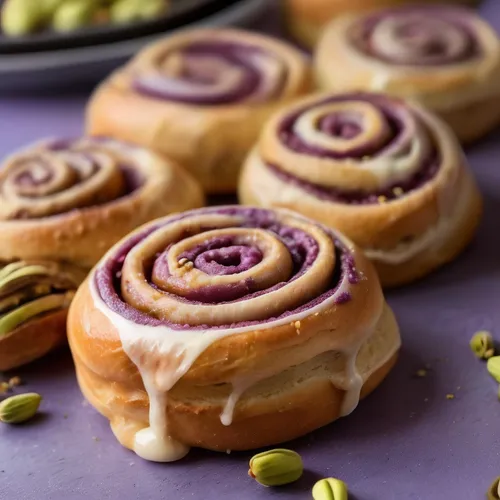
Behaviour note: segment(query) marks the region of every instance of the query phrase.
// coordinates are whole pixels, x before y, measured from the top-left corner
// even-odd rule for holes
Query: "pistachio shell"
[[[2,30],[8,35],[13,36],[21,36],[29,34],[37,30],[43,24],[44,18],[43,10],[40,4],[40,0],[6,0],[1,11],[2,16],[1,21]]]
[[[27,393],[9,397],[0,403],[0,421],[11,424],[20,423],[24,422],[32,418],[36,413],[39,407],[42,398],[39,394],[33,393]]]
[[[73,31],[88,25],[92,23],[93,16],[96,10],[96,5],[93,1],[85,0],[69,0],[65,2],[55,11],[52,22],[52,26],[56,31],[65,32]]]
[[[264,486],[277,486],[287,484],[295,481],[299,479],[303,472],[303,465],[301,457],[295,452],[285,449],[275,449],[255,455],[250,461],[250,466],[249,475]]]
[[[118,0],[112,5],[110,14],[112,22],[120,24],[123,23],[130,23],[136,21],[151,19],[157,17],[166,11],[168,7],[168,2],[165,0],[149,0],[147,3],[142,0]]]
[[[489,332],[485,331],[479,331],[474,334],[470,342],[470,346],[472,350],[477,357],[481,359],[487,359],[494,355],[494,345],[492,336]]]
[[[495,356],[488,359],[487,364],[487,369],[490,374],[496,381],[500,383],[500,356]]]
[[[27,303],[6,314],[0,318],[0,337],[7,334],[12,331],[18,326],[35,316],[48,311],[65,307],[69,304],[70,298],[62,294],[55,294],[53,295],[49,295]]]
[[[312,493],[314,500],[348,500],[348,490],[346,484],[342,481],[338,479],[332,478],[327,478],[319,481],[315,484],[313,488]]]

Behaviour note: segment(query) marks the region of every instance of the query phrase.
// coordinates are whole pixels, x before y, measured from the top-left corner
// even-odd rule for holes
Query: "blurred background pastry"
[[[306,47],[313,48],[317,41],[325,25],[332,19],[338,16],[348,13],[367,11],[378,8],[388,8],[419,3],[426,4],[452,3],[466,5],[477,5],[480,0],[421,0],[417,2],[410,0],[283,0],[288,29],[291,35],[299,42]]]
[[[474,12],[466,8],[442,5],[438,6],[404,7],[338,17],[327,26],[316,49],[315,60],[315,71],[318,84],[323,89],[336,92],[357,91],[376,91],[417,100],[430,109],[436,112],[449,124],[462,142],[469,143],[489,132],[500,123],[500,41],[494,29]]]
[[[310,68],[305,56],[296,49],[282,41],[263,35],[237,30],[224,29],[186,31],[156,43],[140,53],[127,65],[116,72],[97,89],[89,104],[87,115],[87,132],[92,135],[108,135],[145,146],[171,157],[189,170],[209,194],[235,192],[241,164],[267,118],[279,107],[310,90]]]

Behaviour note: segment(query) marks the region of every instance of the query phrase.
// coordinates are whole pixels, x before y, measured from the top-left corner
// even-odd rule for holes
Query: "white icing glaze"
[[[340,383],[332,377],[331,381],[334,386],[344,390],[345,392],[340,411],[340,416],[347,416],[355,410],[360,400],[360,395],[363,384],[363,379],[357,368],[357,357],[362,344],[360,343],[354,347],[356,348],[343,352],[345,359],[344,383]]]
[[[136,432],[134,443],[134,451],[140,456],[151,461],[166,462],[180,459],[188,453],[188,448],[175,440],[168,434],[167,401],[168,392],[191,367],[199,356],[211,345],[218,340],[228,336],[255,330],[253,325],[232,329],[176,330],[166,326],[151,326],[138,324],[123,317],[110,309],[99,296],[94,281],[94,272],[90,278],[90,291],[94,305],[115,327],[119,333],[124,351],[138,368],[150,401],[149,419],[149,427]],[[315,306],[298,314],[259,324],[259,328],[271,328],[295,322],[333,306],[338,296],[349,289],[348,279],[345,275],[337,291],[329,298]],[[256,382],[256,379],[242,381],[236,384],[221,416],[221,420],[224,425],[230,425],[236,403],[245,390]],[[269,375],[265,373],[259,376],[259,381]],[[350,242],[344,241],[346,247],[351,248]]]
[[[246,380],[237,382],[233,381],[232,385],[233,387],[232,391],[220,416],[220,420],[222,424],[226,426],[230,426],[233,422],[234,412],[236,405],[241,397],[245,391],[257,383],[257,380],[251,379]]]

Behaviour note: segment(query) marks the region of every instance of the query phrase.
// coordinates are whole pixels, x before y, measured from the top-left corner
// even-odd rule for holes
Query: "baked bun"
[[[72,295],[89,270],[113,244],[126,234],[140,225],[157,217],[204,204],[202,191],[186,173],[168,161],[140,148],[108,139],[85,138],[73,140],[52,140],[39,143],[6,159],[0,170],[0,230],[2,237],[0,250],[0,370],[5,370],[35,359],[63,341],[65,337],[65,315]]]
[[[353,411],[361,396],[375,388],[393,367],[400,345],[398,326],[383,297],[375,270],[359,250],[341,235],[289,211],[274,211],[243,207],[217,207],[188,212],[154,222],[139,229],[120,242],[100,262],[77,293],[70,309],[68,324],[69,338],[81,390],[92,405],[110,420],[112,428],[120,443],[148,460],[171,461],[183,457],[191,445],[220,451],[258,448],[296,438]]]
[[[292,209],[331,227],[336,227],[360,246],[374,263],[384,286],[400,285],[416,279],[454,258],[472,238],[481,214],[481,198],[459,144],[449,128],[438,118],[418,105],[382,95],[357,93],[313,96],[277,113],[266,126],[256,147],[247,159],[241,179],[239,193],[241,202],[266,207],[280,207]]]
[[[348,13],[362,12],[377,8],[388,8],[415,3],[411,0],[284,0],[286,21],[289,31],[293,37],[306,47],[313,48],[317,42],[326,23],[333,18]],[[479,0],[420,0],[418,4],[439,4],[452,3],[466,5],[477,5]]]
[[[492,27],[471,10],[461,6],[428,6],[406,7],[342,16],[331,22],[325,30],[316,50],[315,61],[315,70],[318,83],[322,89],[335,92],[364,91],[384,92],[396,96],[415,99],[441,116],[452,128],[461,142],[468,143],[480,138],[500,123],[500,40]]]
[[[280,106],[310,89],[311,77],[308,61],[302,53],[283,42],[263,35],[230,29],[209,30],[201,29],[185,31],[155,43],[138,54],[128,65],[114,73],[96,92],[90,102],[87,115],[89,134],[112,136],[151,148],[167,155],[189,170],[209,193],[235,192],[242,161],[269,115]]]

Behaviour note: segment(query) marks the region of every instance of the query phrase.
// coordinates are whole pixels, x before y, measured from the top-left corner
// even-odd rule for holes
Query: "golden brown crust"
[[[401,5],[415,3],[415,2],[404,0],[337,0],[333,1],[329,0],[285,0],[285,11],[289,31],[295,38],[307,47],[313,48],[320,36],[324,26],[329,20],[346,13],[359,12],[365,11],[376,8],[393,7]],[[465,5],[477,5],[478,0],[424,0],[419,3],[435,4],[444,3],[453,3]]]
[[[201,355],[192,368],[170,392],[168,400],[168,423],[170,435],[184,444],[222,451],[251,449],[290,440],[327,424],[339,418],[345,392],[335,387],[327,376],[312,370],[313,375],[294,375],[286,375],[281,383],[289,385],[274,391],[256,388],[237,405],[231,425],[223,425],[220,418],[231,389],[226,382],[235,376],[269,369],[270,362],[279,371],[279,360],[296,359],[298,350],[307,353],[315,350],[313,343],[328,343],[327,336],[307,337],[308,332],[318,332],[318,323],[328,326],[329,335],[337,329],[345,333],[359,328],[381,305],[378,299],[371,303],[364,302],[359,295],[353,302],[355,311],[338,309],[302,320],[301,328],[306,338],[298,336],[293,325],[256,332],[229,337],[212,345]],[[115,329],[93,305],[86,282],[79,291],[73,304],[69,319],[69,338],[80,386],[85,396],[94,407],[111,421],[112,429],[122,445],[132,449],[135,432],[148,426],[148,397],[137,369],[124,353]],[[396,362],[399,335],[392,313],[384,305],[384,311],[373,331],[374,344],[358,355],[358,365],[364,380],[361,397],[365,397],[381,383]],[[85,332],[81,314],[85,310],[91,326]],[[377,279],[371,270],[364,268],[368,273],[365,281]],[[317,407],[317,401],[322,401],[321,409]],[[297,350],[291,345],[300,342]],[[378,334],[382,340],[376,341]],[[374,359],[372,352],[378,353]]]
[[[256,34],[232,30],[196,30],[180,34],[152,46],[141,53],[127,66],[117,72],[100,86],[91,99],[87,112],[87,130],[92,135],[108,135],[148,147],[170,157],[189,170],[209,193],[224,193],[234,191],[243,158],[257,137],[262,125],[271,113],[284,103],[307,92],[311,86],[310,71],[305,58],[295,49],[280,41]],[[279,97],[267,102],[220,105],[196,105],[150,98],[133,90],[130,85],[130,79],[136,67],[140,67],[143,59],[149,58],[149,52],[161,50],[167,51],[186,42],[208,38],[212,40],[232,40],[258,46],[277,54],[288,69],[286,86]]]
[[[220,421],[221,406],[207,404],[200,406],[187,405],[175,400],[169,401],[168,412],[170,426],[176,439],[189,445],[218,451],[255,449],[285,442],[306,434],[330,423],[339,418],[344,392],[335,387],[326,379],[316,379],[304,384],[292,394],[285,393],[269,402],[261,403],[261,407],[253,407],[248,417],[241,411],[231,426],[223,426]],[[109,388],[81,363],[76,362],[78,382],[87,400],[101,413],[111,420],[112,428],[117,438],[123,446],[132,450],[134,431],[147,426],[147,401],[131,401],[126,394],[121,394]],[[368,377],[362,388],[361,398],[368,396],[387,376],[397,361],[398,353],[396,353]],[[129,414],[134,416],[136,425],[119,419],[118,410],[126,406]]]
[[[66,342],[66,327],[67,309],[46,314],[38,318],[31,319],[6,335],[0,336],[0,371],[5,371],[13,369],[42,357],[50,351]]]

